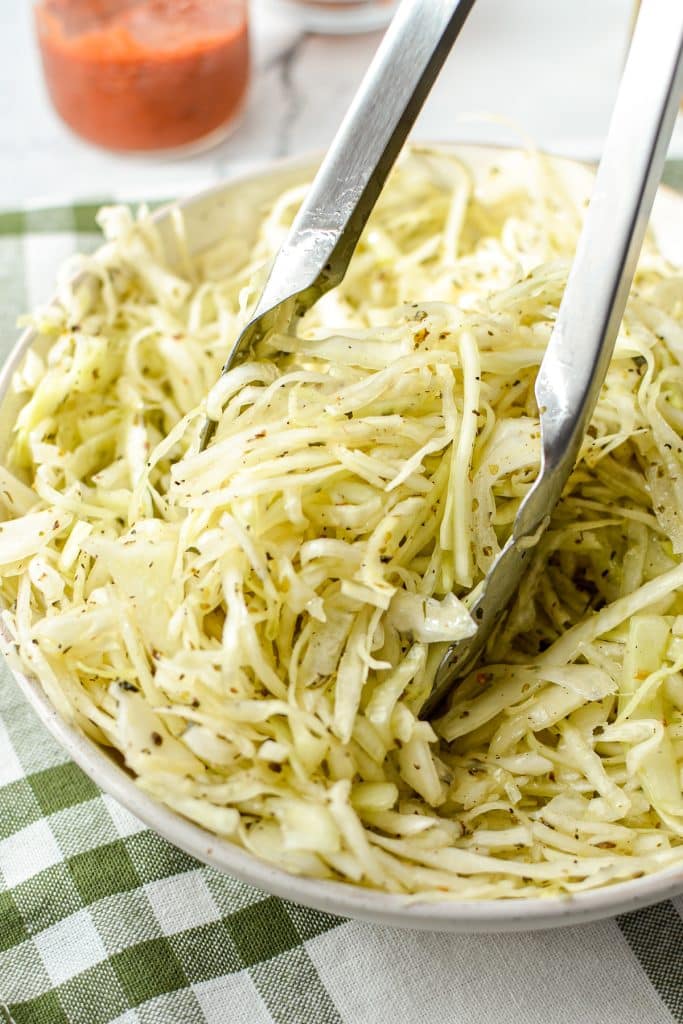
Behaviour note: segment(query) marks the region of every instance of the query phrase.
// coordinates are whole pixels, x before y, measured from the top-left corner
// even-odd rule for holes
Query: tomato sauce
[[[249,41],[245,0],[43,0],[36,8],[36,24],[47,85],[53,104],[66,123],[78,134],[95,143],[116,150],[158,150],[181,147],[213,135],[234,118],[241,108],[249,78]]]

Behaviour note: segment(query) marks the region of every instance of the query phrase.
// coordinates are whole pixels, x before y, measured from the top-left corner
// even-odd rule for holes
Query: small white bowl
[[[277,896],[342,916],[363,919],[392,927],[453,932],[496,932],[546,928],[581,923],[633,910],[683,893],[683,864],[642,878],[571,896],[471,901],[450,899],[437,902],[393,895],[349,884],[294,876],[266,863],[231,842],[207,832],[138,790],[132,777],[106,749],[99,746],[58,715],[35,678],[16,672],[15,679],[41,721],[84,772],[98,785],[154,831],[199,860]],[[258,173],[237,179],[182,202],[190,248],[197,253],[229,236],[244,239],[245,248],[254,238],[261,210],[284,189],[310,179],[319,158],[310,156],[279,162]],[[683,264],[683,196],[662,187],[655,202],[652,223],[660,248],[672,259]],[[0,375],[0,459],[4,458],[21,400],[10,391],[11,379],[35,339],[30,329],[19,338]],[[473,171],[479,181],[495,166],[505,163],[514,171],[515,162],[525,159],[522,153],[492,147],[444,145],[429,146],[430,151],[459,155]],[[565,188],[581,201],[590,193],[591,173],[584,165],[558,158],[553,165]],[[172,260],[174,256],[173,232],[168,229],[168,207],[155,214]],[[0,624],[0,648],[7,652],[12,641],[6,630]]]

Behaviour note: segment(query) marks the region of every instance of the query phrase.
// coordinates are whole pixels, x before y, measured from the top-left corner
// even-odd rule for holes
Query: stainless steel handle
[[[648,0],[639,16],[586,219],[552,336],[540,367],[535,387],[541,422],[543,465],[536,489],[547,491],[536,515],[532,509],[537,503],[530,494],[523,513],[526,535],[538,527],[548,505],[554,505],[575,462],[611,358],[664,163],[683,87],[683,4],[678,0]]]
[[[473,638],[451,648],[439,666],[433,691],[422,713],[429,715],[455,680],[473,664],[516,589],[528,550],[525,542],[541,530],[560,495],[574,465],[609,365],[683,90],[683,3],[679,0],[650,0],[641,7],[586,218],[552,335],[538,373],[535,390],[540,413],[542,456],[540,474],[518,511],[510,540],[487,576],[482,593],[472,609],[480,627]]]
[[[475,0],[403,0],[335,137],[285,241],[276,256],[267,281],[252,318],[252,324],[290,298],[301,308],[308,308],[319,296],[342,280],[365,223],[378,198],[390,170]],[[238,350],[255,339],[252,331],[247,338],[239,339],[226,365],[230,366]]]

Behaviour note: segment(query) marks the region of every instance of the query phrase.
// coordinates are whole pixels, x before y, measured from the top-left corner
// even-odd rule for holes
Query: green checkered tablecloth
[[[631,1024],[683,1024],[683,899],[594,925],[552,932],[494,936],[454,936],[400,932],[338,919],[276,899],[201,865],[162,840],[95,787],[42,728],[4,667],[0,673],[0,1019],[7,1024],[331,1024]],[[57,264],[75,248],[94,245],[93,204],[0,214],[0,354],[6,354],[14,339],[16,314],[48,298]],[[669,166],[668,179],[683,187],[683,166]]]

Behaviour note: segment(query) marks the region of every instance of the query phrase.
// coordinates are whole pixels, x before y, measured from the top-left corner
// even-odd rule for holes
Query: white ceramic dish
[[[507,900],[420,902],[416,897],[401,897],[346,884],[293,876],[260,860],[230,842],[209,833],[142,793],[114,757],[59,717],[35,679],[16,673],[17,683],[45,726],[92,780],[155,831],[197,859],[275,895],[339,915],[364,919],[388,926],[440,931],[474,932],[526,930],[575,924],[632,910],[683,892],[683,866],[576,896]],[[250,244],[263,206],[283,189],[309,178],[317,159],[308,157],[279,163],[255,175],[234,180],[182,203],[191,248],[198,253],[229,234]],[[683,264],[683,196],[661,188],[651,220],[661,249],[673,259]],[[21,402],[9,392],[12,375],[35,339],[29,330],[20,337],[0,375],[0,459],[3,455]],[[523,159],[519,154],[490,147],[442,146],[430,148],[461,155],[479,179],[494,165]],[[564,186],[581,199],[589,193],[591,178],[587,168],[574,162],[558,160],[555,165]],[[11,638],[0,628],[0,646],[6,651]],[[167,213],[162,209],[156,216],[163,232]],[[171,231],[164,238],[173,259]]]

